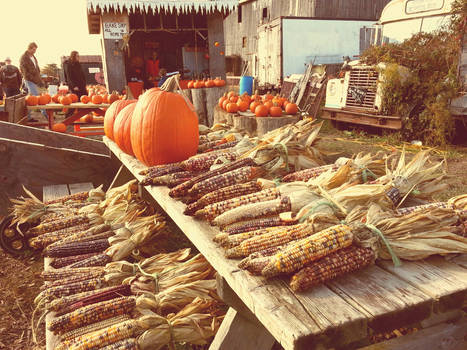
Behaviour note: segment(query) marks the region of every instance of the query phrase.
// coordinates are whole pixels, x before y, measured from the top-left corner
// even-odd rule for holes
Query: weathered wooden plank
[[[464,268],[467,268],[467,254],[460,254],[460,255],[450,260],[452,262]]]
[[[90,182],[86,182],[82,183],[76,183],[70,184],[68,185],[70,193],[71,194],[73,194],[81,192],[87,192],[94,188],[93,184]]]
[[[66,106],[66,108],[85,109],[100,109],[107,108],[111,105],[107,103],[96,104],[90,103],[85,104],[81,102],[75,102],[77,103],[72,103],[69,105],[65,106],[62,104],[55,103],[51,103],[46,105],[28,106],[27,107],[28,110],[38,110],[42,109],[51,110],[63,110]]]
[[[104,145],[102,141],[79,137],[55,132],[38,128],[3,122],[0,122],[0,138],[4,138],[16,141],[21,141],[39,144],[52,147],[77,150],[80,151],[100,154],[109,156],[110,154],[108,148]]]
[[[192,89],[192,94],[193,104],[196,112],[198,116],[198,123],[201,124],[208,126],[207,114],[206,103],[206,88],[201,88],[197,89]]]
[[[331,289],[344,298],[358,310],[365,314],[368,319],[368,325],[372,328],[378,330],[392,329],[401,327],[407,324],[417,322],[428,317],[431,313],[433,300],[430,296],[390,273],[376,266],[372,266],[356,273],[342,277],[328,283],[327,284]]]
[[[282,117],[274,117],[256,118],[257,127],[256,130],[258,136],[260,137],[272,130],[279,128],[288,124],[292,124],[298,122],[300,116],[289,115],[285,115]]]
[[[219,98],[225,93],[225,88],[223,87],[216,87],[214,88],[207,88],[206,91],[206,100],[207,120],[208,124],[207,126],[211,127],[214,123],[214,110],[218,103]]]
[[[360,349],[361,350],[424,350],[428,349],[433,350],[463,350],[467,348],[467,319],[465,318],[457,323],[445,323],[410,334],[383,342],[371,345]]]
[[[435,306],[435,311],[444,311],[449,309],[461,307],[467,295],[467,270],[455,264],[448,262],[443,258],[439,257],[432,257],[426,261],[404,262],[402,266],[398,268],[388,261],[383,261],[379,262],[379,266],[397,276],[411,285],[431,296],[436,302]]]
[[[210,263],[218,273],[224,277],[229,285],[256,316],[259,320],[285,349],[309,349],[314,336],[322,331],[284,282],[277,279],[267,281],[263,278],[252,276],[246,272],[238,269],[236,261],[226,259],[221,251],[211,240],[218,231],[206,223],[194,220],[190,217],[183,214],[184,206],[182,202],[171,199],[168,195],[169,189],[164,187],[147,186],[146,189],[158,203],[182,230],[191,241]],[[140,181],[143,177],[138,173],[146,167],[134,158],[123,153],[112,141],[104,136],[104,141],[112,151],[133,174]]]
[[[42,194],[42,186],[65,183],[91,182],[97,186],[103,184],[106,188],[111,180],[110,176],[115,173],[117,169],[108,156],[44,146],[42,145],[0,138],[0,215],[6,213],[9,203],[8,198],[14,198],[24,194],[22,189],[23,185],[40,198]]]
[[[55,185],[51,185],[45,186],[43,188],[43,201],[46,201],[66,196],[70,194],[68,187],[66,184],[59,184]]]
[[[265,328],[259,323],[253,323],[243,317],[233,308],[229,308],[227,313],[214,339],[208,350],[270,350],[274,344],[275,340]]]

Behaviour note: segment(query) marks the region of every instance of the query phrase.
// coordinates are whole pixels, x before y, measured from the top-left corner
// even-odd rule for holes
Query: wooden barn
[[[233,75],[245,74],[257,77],[259,84],[276,84],[281,82],[284,77],[294,73],[303,74],[308,63],[338,63],[343,61],[342,56],[356,56],[371,42],[371,25],[378,20],[382,10],[389,0],[240,0],[238,8],[231,12],[224,21],[225,44],[227,71]]]
[[[122,90],[127,83],[130,70],[136,68],[144,71],[144,63],[155,50],[158,54],[161,68],[165,68],[169,73],[179,71],[185,79],[203,76],[225,76],[225,57],[221,47],[214,43],[223,42],[223,18],[238,6],[237,0],[112,0],[88,0],[88,25],[90,34],[100,34],[102,38],[102,50],[104,75],[106,84],[110,90]]]

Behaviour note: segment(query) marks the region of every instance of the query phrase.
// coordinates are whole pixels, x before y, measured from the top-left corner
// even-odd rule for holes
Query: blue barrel
[[[241,95],[245,92],[246,92],[251,96],[253,93],[253,80],[254,78],[250,76],[242,76],[240,80],[240,90],[239,94]]]

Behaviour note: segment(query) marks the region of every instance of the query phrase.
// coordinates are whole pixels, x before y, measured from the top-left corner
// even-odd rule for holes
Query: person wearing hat
[[[7,98],[13,96],[20,94],[20,88],[22,80],[22,76],[18,68],[11,64],[11,60],[8,56],[5,60],[5,65],[1,67],[0,72],[0,84],[1,84],[5,94]]]

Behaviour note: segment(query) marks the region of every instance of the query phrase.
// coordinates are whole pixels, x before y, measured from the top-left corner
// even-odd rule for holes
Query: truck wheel
[[[3,219],[0,223],[0,245],[3,250],[10,255],[17,256],[21,255],[30,250],[28,243],[27,238],[20,233],[15,226],[10,226],[12,219],[11,215]],[[20,230],[25,233],[29,227],[29,224],[20,224]]]

